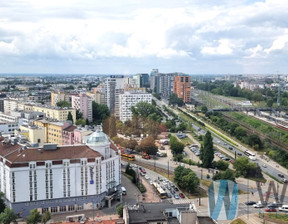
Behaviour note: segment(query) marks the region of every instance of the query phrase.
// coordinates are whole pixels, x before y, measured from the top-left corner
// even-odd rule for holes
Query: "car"
[[[255,208],[263,208],[264,207],[262,203],[260,202],[262,201],[260,201],[252,206]]]
[[[152,179],[149,183],[150,183],[151,186],[153,183]]]
[[[176,199],[180,199],[179,195],[176,193],[174,195],[175,200]]]
[[[179,193],[179,195],[181,198],[185,198],[185,197],[183,193]]]
[[[273,202],[275,203],[270,203],[266,206],[269,208],[278,208],[278,207],[277,203]]]
[[[267,167],[266,164],[262,164],[262,167],[265,168]]]
[[[284,178],[284,175],[280,173],[277,175],[282,178]]]
[[[139,166],[139,170],[143,173],[146,174],[146,170],[144,168],[140,167]]]
[[[288,183],[288,180],[284,178],[282,178],[282,180],[284,183]]]
[[[254,201],[248,201],[244,203],[247,205],[253,205],[257,203]]]
[[[233,147],[227,147],[231,150],[233,150]]]
[[[242,156],[242,153],[238,152],[237,154],[238,156]]]
[[[173,194],[174,196],[175,192],[173,189],[172,189],[170,190],[171,194]]]
[[[180,190],[176,187],[174,187],[175,192],[176,191],[178,191]]]
[[[146,180],[150,179],[148,175],[145,175],[145,178]]]
[[[172,198],[172,194],[168,192],[167,195],[168,198]]]
[[[235,161],[236,160],[231,159],[229,162],[233,164]]]
[[[277,212],[277,209],[275,208],[269,208],[269,207],[264,210],[267,212]]]

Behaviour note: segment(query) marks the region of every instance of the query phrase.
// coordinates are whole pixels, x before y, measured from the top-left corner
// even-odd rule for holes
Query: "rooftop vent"
[[[56,150],[57,150],[57,144],[51,143],[47,143],[43,145],[43,149],[47,151]]]

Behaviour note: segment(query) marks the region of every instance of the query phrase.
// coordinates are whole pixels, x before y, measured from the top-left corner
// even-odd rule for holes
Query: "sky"
[[[241,0],[123,0],[3,0],[0,3],[0,73],[37,73],[124,74],[149,73],[156,68],[161,72],[181,72],[189,74],[273,74],[277,73],[284,74],[288,73],[288,16],[288,0],[269,0],[263,1]]]

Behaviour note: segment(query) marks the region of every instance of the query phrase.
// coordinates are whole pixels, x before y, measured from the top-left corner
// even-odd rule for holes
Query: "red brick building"
[[[177,95],[179,99],[180,98],[183,99],[183,103],[190,102],[191,96],[191,77],[187,75],[178,75],[174,77],[173,88],[173,93]]]

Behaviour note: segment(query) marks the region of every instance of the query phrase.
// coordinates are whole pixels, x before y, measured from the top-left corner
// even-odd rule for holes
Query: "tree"
[[[86,120],[81,118],[77,120],[76,121],[76,125],[78,125],[85,126],[86,124]]]
[[[218,160],[220,161],[215,162],[215,167],[220,170],[227,170],[229,166],[229,163],[222,160]]]
[[[171,94],[170,98],[169,99],[169,105],[178,105],[180,107],[184,105],[183,99],[179,98],[178,98],[177,94],[173,94],[175,93]]]
[[[136,146],[138,146],[138,144],[136,140],[135,139],[131,139],[127,141],[127,148],[129,148],[133,150],[135,150]]]
[[[147,117],[157,113],[157,111],[156,107],[149,103],[145,102],[140,102],[138,103],[137,103],[135,107],[133,106],[131,107],[131,111],[133,115],[138,115],[142,117]]]
[[[48,211],[46,211],[42,216],[42,223],[46,224],[51,218],[51,213]]]
[[[200,182],[199,179],[193,171],[188,171],[190,172],[186,175],[182,177],[182,185],[184,189],[185,189],[190,193],[195,193],[198,188]]]
[[[207,106],[204,105],[201,107],[201,111],[204,115],[208,110]]]
[[[0,217],[0,223],[6,224],[10,224],[12,222],[16,222],[17,216],[17,215],[13,213],[15,212],[11,209],[7,207],[7,208],[4,209],[4,212],[1,212]]]
[[[202,162],[203,167],[207,168],[211,168],[212,167],[212,163],[214,158],[213,139],[211,134],[208,130],[204,137],[203,147],[201,147],[200,155],[201,154],[202,154],[200,160],[201,158]]]
[[[170,147],[174,155],[175,154],[182,154],[185,146],[184,145],[184,144],[178,141],[177,141],[174,143],[170,144]]]
[[[117,214],[121,217],[123,217],[123,204],[122,204],[118,206],[117,209]]]
[[[30,214],[28,218],[26,220],[27,224],[36,224],[40,222],[41,222],[42,217],[41,216],[41,215],[37,209],[32,209],[30,212]]]
[[[198,187],[200,182],[199,179],[193,171],[188,168],[185,168],[181,166],[179,166],[175,168],[174,173],[174,179],[178,186],[186,190],[190,193],[194,193],[196,191]]]
[[[83,114],[79,111],[81,110],[76,110],[76,118],[77,120],[81,118],[83,118]]]
[[[68,112],[67,120],[69,120],[73,122],[73,117],[71,113],[72,112]]]
[[[5,210],[6,206],[4,200],[3,201],[4,193],[2,192],[0,192],[0,213],[1,213]]]
[[[235,176],[234,172],[228,169],[222,172],[219,172],[213,176],[213,180],[218,180],[222,179],[234,181],[235,183]]]
[[[182,122],[178,125],[178,129],[177,127],[178,131],[185,131],[187,128],[186,124]]]
[[[67,107],[71,107],[72,106],[70,102],[64,101],[60,101],[56,103],[57,106],[62,108]]]
[[[116,123],[116,119],[114,115],[112,115],[111,117],[110,115],[109,122],[109,134],[110,138],[112,138],[116,136],[117,136]]]
[[[158,151],[158,147],[155,144],[154,138],[150,136],[148,137],[147,137],[142,140],[141,141],[139,147],[138,147],[140,151],[145,152],[150,155],[156,155],[157,151]]]
[[[96,103],[95,101],[92,101],[92,106],[93,122],[96,124],[101,124],[106,118],[110,116],[110,112],[108,107],[105,105]]]

